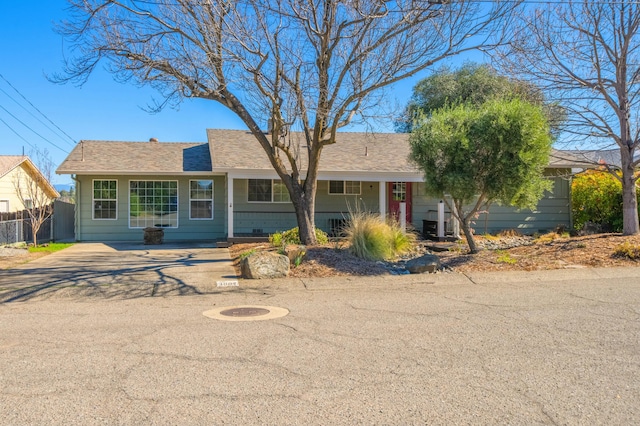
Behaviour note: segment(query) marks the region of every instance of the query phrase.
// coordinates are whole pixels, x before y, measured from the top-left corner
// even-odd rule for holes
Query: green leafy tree
[[[467,240],[471,254],[478,252],[471,227],[472,220],[479,211],[496,202],[522,208],[534,208],[545,191],[551,189],[553,183],[543,177],[544,168],[548,163],[552,140],[548,123],[541,107],[519,99],[515,98],[510,100],[490,100],[479,106],[466,104],[438,109],[414,129],[410,138],[412,160],[423,170],[427,194],[446,200],[444,194],[450,194],[453,204],[448,206],[460,223]]]
[[[466,103],[478,106],[492,99],[508,99],[521,98],[533,104],[542,106],[553,131],[558,127],[565,117],[564,111],[556,104],[547,103],[540,89],[531,83],[509,78],[498,74],[489,64],[466,63],[459,70],[454,70],[447,66],[440,68],[437,72],[418,82],[414,88],[412,97],[401,117],[396,120],[395,125],[396,131],[408,133],[412,131],[415,122],[424,116],[428,117],[434,111],[447,106],[452,106]]]
[[[621,232],[623,228],[623,189],[619,177],[622,173],[618,172],[617,177],[609,172],[601,170],[590,170],[576,176],[572,181],[571,190],[572,211],[574,227],[580,229],[588,222],[592,222],[609,227],[613,232]]]

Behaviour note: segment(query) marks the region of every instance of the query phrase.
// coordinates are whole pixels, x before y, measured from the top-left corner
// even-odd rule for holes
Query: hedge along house
[[[77,187],[76,239],[80,241],[142,241],[142,229],[151,226],[164,228],[165,241],[234,240],[249,237],[261,237],[297,226],[294,211],[287,191],[251,133],[247,131],[208,129],[208,143],[165,143],[152,139],[148,142],[81,141],[55,172],[74,175]],[[407,224],[421,231],[425,221],[436,220],[439,200],[426,197],[421,173],[409,160],[408,134],[340,133],[338,143],[323,148],[318,179],[315,226],[334,235],[352,210],[365,210],[385,217],[405,211]],[[524,233],[540,232],[571,224],[569,182],[566,178],[575,164],[555,157],[546,171],[555,188],[543,198],[535,211],[518,211],[509,207],[494,206],[476,222],[476,232],[483,233],[515,228]],[[303,167],[306,156],[303,135],[292,132],[290,142],[299,149]]]

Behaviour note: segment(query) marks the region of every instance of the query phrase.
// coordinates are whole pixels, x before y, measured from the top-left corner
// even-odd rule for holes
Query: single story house
[[[47,204],[47,201],[52,201],[60,195],[28,156],[20,155],[0,155],[0,213],[6,213],[22,211],[26,209],[30,209],[34,206]]]
[[[80,241],[142,241],[142,229],[152,226],[164,228],[165,241],[232,240],[242,237],[263,236],[297,226],[294,211],[287,192],[256,140],[249,131],[208,129],[208,143],[164,143],[153,138],[148,142],[80,141],[57,170],[57,174],[71,174],[76,183],[76,239]],[[335,230],[353,209],[367,210],[385,216],[398,213],[403,202],[408,224],[421,232],[425,222],[437,219],[438,200],[424,196],[423,174],[407,160],[410,150],[407,134],[340,133],[338,142],[323,149],[321,160],[316,201],[316,226],[329,233]],[[495,232],[504,229],[516,229],[524,233],[544,232],[560,225],[570,226],[570,184],[567,178],[574,164],[560,157],[552,159],[547,170],[548,177],[554,181],[554,189],[545,195],[534,211],[518,211],[513,208],[496,205],[477,219],[475,227],[478,233]],[[305,146],[301,135],[292,133],[292,142]]]

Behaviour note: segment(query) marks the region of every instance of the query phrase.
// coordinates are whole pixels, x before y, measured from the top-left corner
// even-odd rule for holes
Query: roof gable
[[[4,176],[10,172],[29,157],[18,155],[0,155],[0,178]]]
[[[0,179],[18,167],[22,167],[33,180],[35,177],[39,177],[42,184],[41,186],[44,192],[51,198],[56,198],[60,195],[48,180],[31,160],[28,156],[0,156]]]

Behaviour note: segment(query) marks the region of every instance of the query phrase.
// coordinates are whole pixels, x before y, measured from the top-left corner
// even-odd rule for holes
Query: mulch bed
[[[459,241],[448,251],[434,253],[440,258],[445,269],[458,272],[487,271],[522,271],[593,267],[640,266],[639,261],[625,257],[615,256],[615,250],[624,244],[640,248],[640,235],[626,236],[619,234],[602,234],[570,237],[551,233],[537,238],[516,235],[499,237],[481,236],[476,237],[478,245],[486,248],[474,255],[468,255],[465,241]],[[352,276],[382,275],[389,274],[388,263],[361,260],[350,253],[345,243],[332,243],[324,246],[308,247],[304,261],[297,267],[291,270],[290,276],[299,278],[308,277]],[[240,254],[252,250],[274,250],[267,242],[260,244],[237,244],[230,247],[231,254],[237,267]],[[420,249],[405,259],[422,255],[425,251],[423,242]]]

